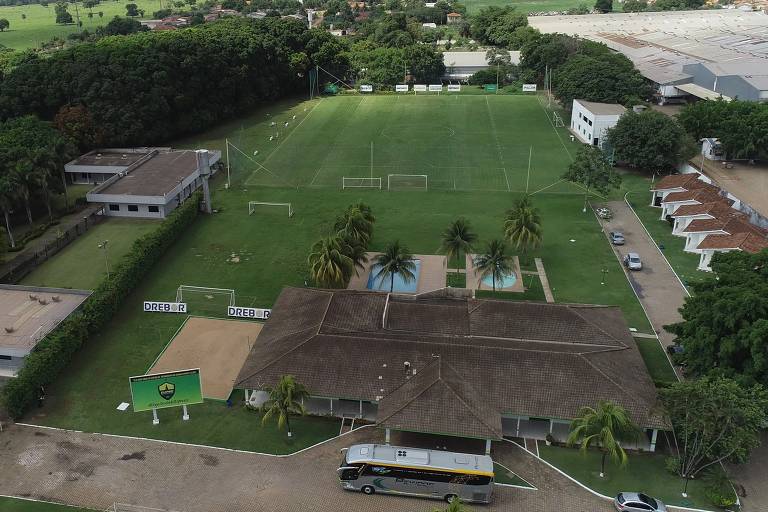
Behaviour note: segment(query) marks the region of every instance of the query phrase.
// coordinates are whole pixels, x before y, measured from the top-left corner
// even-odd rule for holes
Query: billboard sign
[[[371,85],[361,85],[360,87],[360,91],[363,92],[373,92],[373,86]]]
[[[187,313],[187,303],[169,302],[164,302],[144,301],[143,306],[143,312],[150,312],[173,313]]]
[[[414,84],[413,89],[416,92],[426,92],[427,90],[427,85],[424,85]]]
[[[395,87],[396,92],[408,92],[409,88],[410,87],[406,84],[396,84]]]
[[[461,85],[459,84],[450,84],[447,86],[447,90],[450,92],[457,92],[461,90]]]
[[[157,409],[190,405],[203,402],[200,374],[200,369],[185,370],[129,377],[134,412],[139,412]]]
[[[439,92],[443,90],[443,85],[441,84],[433,84],[429,85],[429,91],[432,92]]]
[[[523,84],[522,87],[522,91],[525,92],[536,92],[537,90],[537,84],[533,83],[535,84]]]
[[[496,84],[485,84],[484,87],[485,92],[496,92],[498,87],[497,86]]]
[[[270,317],[271,309],[266,309],[242,307],[228,306],[228,316],[231,317],[253,319],[267,320]]]

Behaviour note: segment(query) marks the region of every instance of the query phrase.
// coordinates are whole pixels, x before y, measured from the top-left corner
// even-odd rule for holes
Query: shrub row
[[[173,212],[154,231],[143,236],[135,241],[130,251],[84,303],[81,310],[71,315],[43,339],[27,357],[24,365],[16,378],[11,380],[2,390],[0,401],[12,418],[17,419],[38,399],[41,387],[50,384],[70,362],[74,355],[91,336],[104,328],[130,293],[180,235],[198,216],[200,197],[198,193],[190,198]]]

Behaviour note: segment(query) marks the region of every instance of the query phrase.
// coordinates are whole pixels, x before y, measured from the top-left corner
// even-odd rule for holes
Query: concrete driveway
[[[622,246],[613,246],[614,252],[621,261],[628,252],[635,252],[640,255],[643,265],[643,270],[630,272],[625,271],[648,316],[655,331],[664,346],[672,344],[675,337],[662,328],[666,325],[683,320],[678,311],[683,305],[687,292],[637,217],[624,201],[613,201],[602,204],[595,204],[594,207],[607,206],[613,213],[613,219],[600,221],[605,232],[622,231],[627,242]]]
[[[745,496],[740,498],[743,512],[762,512],[768,509],[768,431],[763,431],[761,439],[761,446],[752,452],[749,460],[746,464],[738,465],[731,465],[726,468],[734,483],[743,488]]]

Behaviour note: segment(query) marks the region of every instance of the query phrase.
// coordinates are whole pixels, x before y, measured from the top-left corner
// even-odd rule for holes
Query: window
[[[128,205],[128,207],[127,207],[129,212],[138,212],[138,205]]]
[[[120,205],[118,204],[110,204],[109,206],[109,210],[112,211],[119,211],[120,209]]]
[[[12,356],[4,355],[0,355],[0,360],[11,360],[12,358]]]
[[[589,125],[590,126],[592,126],[593,125],[592,120],[587,120],[587,121]]]
[[[89,176],[88,177],[88,173],[81,173],[81,178],[85,180],[87,180]]]
[[[148,211],[151,213],[159,213],[159,207],[155,205],[149,205],[148,207]]]

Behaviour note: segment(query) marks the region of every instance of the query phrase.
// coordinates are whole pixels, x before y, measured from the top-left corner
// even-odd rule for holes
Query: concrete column
[[[521,421],[520,417],[517,418],[516,433],[516,437],[519,437],[520,433],[520,421]]]
[[[333,400],[332,398],[328,400],[330,400],[330,412],[332,416],[333,413]]]
[[[359,415],[361,419],[363,416],[363,403],[361,399],[359,402]]]
[[[649,448],[651,452],[655,452],[657,440],[658,431],[657,429],[653,429],[652,434],[650,446],[650,448]]]
[[[385,430],[385,444],[390,444],[390,430],[391,429],[387,428]]]
[[[244,392],[245,398],[245,402],[248,403],[249,401],[249,393],[248,389],[245,389]]]
[[[553,427],[554,423],[552,419],[549,419],[549,434],[552,434],[553,432]]]
[[[490,454],[491,450],[491,440],[489,439],[486,440],[485,449],[485,454],[488,455]]]

